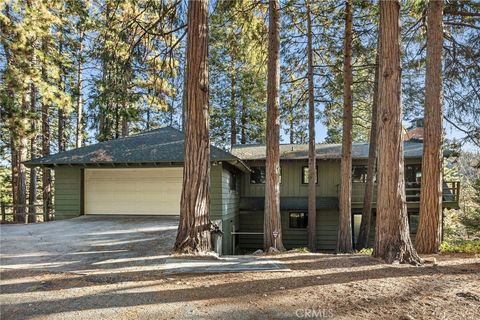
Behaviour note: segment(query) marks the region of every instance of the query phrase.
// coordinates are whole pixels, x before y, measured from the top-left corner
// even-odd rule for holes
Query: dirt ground
[[[12,319],[303,319],[308,318],[357,319],[478,319],[480,315],[480,255],[436,255],[438,264],[419,267],[404,265],[386,265],[366,255],[345,255],[294,253],[286,253],[273,257],[290,267],[291,272],[251,272],[243,273],[166,275],[161,271],[127,272],[102,275],[85,275],[69,273],[13,270],[2,268],[1,273],[0,290],[1,320]]]

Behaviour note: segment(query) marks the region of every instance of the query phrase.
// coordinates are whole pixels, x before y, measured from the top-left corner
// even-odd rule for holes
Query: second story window
[[[266,170],[265,166],[253,166],[249,168],[253,171],[251,172],[250,173],[250,184],[265,184],[266,182]],[[282,183],[282,168],[280,168],[280,183]]]
[[[407,184],[411,184],[420,183],[421,181],[421,164],[409,164],[405,166],[405,180]]]
[[[250,172],[250,184],[265,184],[266,180],[266,174],[265,167],[263,166],[258,166],[254,167],[251,167],[252,172]]]
[[[352,169],[352,182],[360,182],[365,183],[367,180],[367,166],[363,165],[354,165]]]

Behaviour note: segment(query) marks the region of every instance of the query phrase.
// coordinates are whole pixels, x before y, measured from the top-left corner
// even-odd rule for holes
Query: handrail
[[[442,183],[442,195],[445,202],[458,202],[460,198],[460,181],[452,181],[444,180]],[[358,203],[363,201],[364,188],[367,184],[363,182],[352,182],[352,202]],[[414,187],[410,186],[405,187],[406,194],[406,198],[408,202],[420,202],[420,195],[421,187],[420,183],[412,183],[418,185]],[[375,188],[377,187],[377,183],[374,184]],[[373,201],[375,202],[375,198]]]

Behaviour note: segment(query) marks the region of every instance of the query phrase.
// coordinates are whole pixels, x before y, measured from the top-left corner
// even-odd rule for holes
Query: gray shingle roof
[[[184,133],[171,127],[166,127],[146,132],[113,140],[98,143],[83,147],[62,152],[45,157],[33,159],[24,163],[28,166],[36,166],[43,165],[47,166],[60,165],[107,164],[126,164],[145,163],[168,162],[184,162]],[[220,161],[239,160],[235,156],[214,146],[211,146],[211,160]]]
[[[266,145],[237,145],[232,148],[231,153],[242,160],[262,160],[266,158]],[[308,159],[308,144],[284,144],[280,146],[280,156],[282,160],[295,159]],[[317,159],[341,159],[341,144],[316,144],[316,151]],[[422,157],[423,144],[420,142],[414,142],[408,141],[404,143],[404,154],[406,158],[417,158]],[[352,147],[352,157],[355,159],[367,159],[368,157],[369,143],[355,143]]]

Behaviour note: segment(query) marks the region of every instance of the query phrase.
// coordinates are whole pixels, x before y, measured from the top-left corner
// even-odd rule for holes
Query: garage
[[[167,168],[127,168],[85,169],[84,174],[84,206],[85,214],[92,215],[179,215],[180,201],[182,186],[183,167],[169,167]]]

